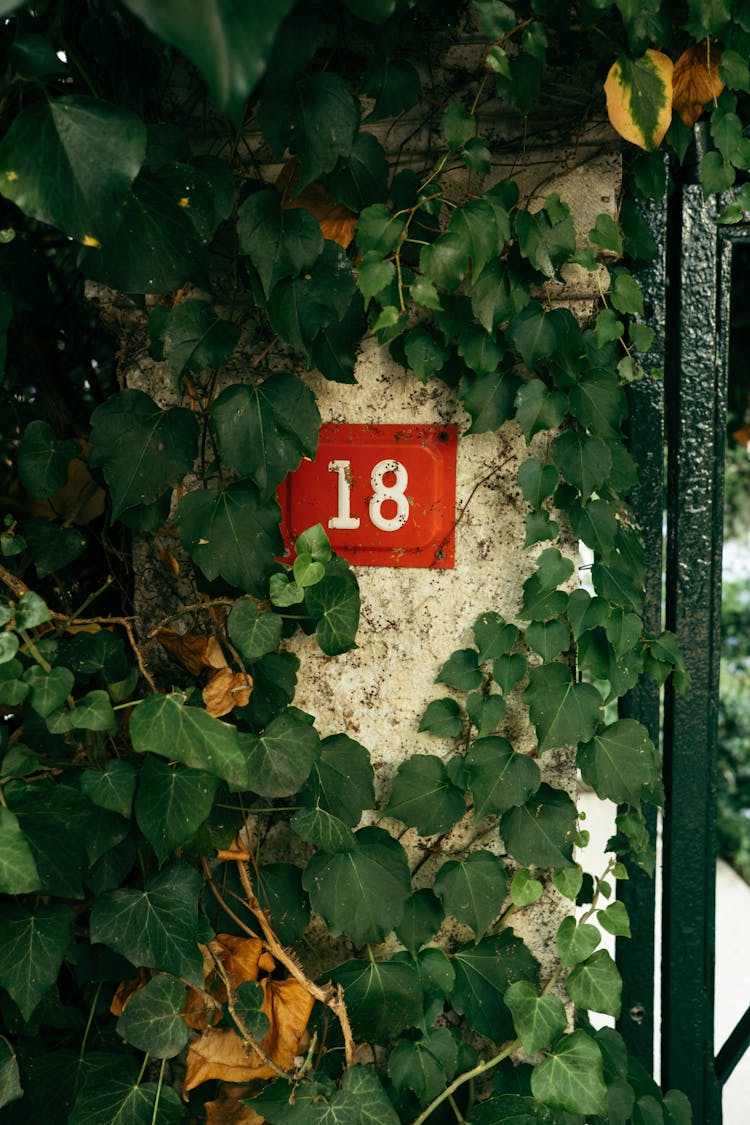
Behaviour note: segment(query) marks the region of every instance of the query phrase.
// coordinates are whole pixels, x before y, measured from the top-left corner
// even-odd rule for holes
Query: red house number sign
[[[286,544],[288,548],[306,527],[319,523],[325,528],[334,550],[356,565],[450,568],[454,566],[454,544],[457,434],[455,425],[373,425],[325,423],[321,428],[316,460],[303,462],[297,471],[289,475],[279,491]]]

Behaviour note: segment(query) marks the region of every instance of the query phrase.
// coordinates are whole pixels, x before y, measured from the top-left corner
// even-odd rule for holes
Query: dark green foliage
[[[384,1125],[461,1118],[476,1125],[602,1116],[687,1120],[680,1098],[636,1080],[615,1032],[573,1031],[508,918],[548,892],[575,899],[583,883],[573,848],[584,840],[570,795],[543,782],[546,753],[575,752],[584,781],[621,806],[609,875],[653,863],[640,805],[662,799],[658,755],[642,726],[604,711],[645,673],[685,685],[673,635],[645,633],[640,613],[646,561],[624,501],[638,474],[624,446],[624,382],[644,376],[635,356],[652,342],[637,281],[612,255],[649,259],[655,249],[632,204],[595,218],[583,249],[568,207],[555,193],[528,201],[513,180],[497,179],[497,140],[485,127],[492,98],[527,118],[545,85],[547,58],[574,71],[589,110],[588,61],[603,73],[615,47],[640,55],[652,41],[671,51],[708,35],[722,38],[721,76],[731,88],[711,110],[711,141],[699,173],[706,193],[729,188],[749,160],[742,125],[750,31],[721,4],[688,4],[687,23],[672,27],[666,5],[589,3],[573,30],[560,5],[479,0],[473,7],[397,0],[256,4],[130,0],[116,6],[2,4],[4,89],[0,162],[0,394],[7,422],[0,473],[12,506],[2,532],[4,596],[0,603],[0,786],[0,984],[7,1039],[0,1039],[0,1105],[13,1122],[46,1118],[54,1125],[169,1125],[206,1119],[206,1087],[181,1102],[187,986],[223,988],[210,1031],[263,1038],[273,1058],[280,1017],[267,995],[318,958],[323,967],[308,1061],[298,1035],[282,1077],[253,1090],[252,1107],[272,1125]],[[517,624],[489,608],[468,627],[456,606],[456,650],[430,671],[443,694],[425,706],[413,749],[377,796],[371,752],[344,732],[320,737],[313,717],[293,706],[299,659],[284,646],[301,630],[336,678],[339,657],[356,646],[361,604],[357,576],[317,524],[299,537],[286,564],[276,490],[317,449],[321,415],[304,367],[349,384],[364,339],[381,344],[419,382],[438,381],[468,415],[467,438],[517,426],[534,451],[507,487],[536,560],[524,573]],[[603,878],[593,883],[584,919],[565,918],[556,938],[568,996],[581,1007],[616,1015],[622,983],[593,923],[624,938],[631,924]],[[570,265],[610,273],[601,311],[587,328],[552,303]],[[420,167],[421,141],[398,157],[362,123],[384,121],[418,105],[419,135],[429,127],[433,149]],[[216,934],[254,945],[256,932],[275,959],[240,981],[223,981]],[[475,73],[444,82],[442,56],[474,16],[486,41]],[[178,635],[168,670],[153,655],[158,635],[128,600],[146,584]],[[373,1065],[344,1065],[335,989],[341,985],[355,1039],[372,1044]],[[573,587],[574,563],[559,550],[569,529],[594,553],[593,594]],[[130,528],[157,550],[170,591],[151,590],[152,575],[132,570]],[[87,280],[113,288],[96,296],[121,335],[116,358],[82,297]],[[544,1054],[536,1066],[499,1075],[492,1097],[483,1074],[521,1048]],[[145,357],[164,364],[165,382],[151,394],[124,384]],[[641,195],[664,192],[664,159],[640,161],[634,178]],[[741,717],[726,705],[726,753],[736,756]],[[119,1016],[109,1010],[119,983],[140,982]],[[740,220],[750,201],[744,186],[720,221]],[[538,737],[530,752],[514,743],[526,715]],[[267,155],[289,163],[272,187]],[[69,477],[79,491],[71,506],[62,490]],[[324,928],[336,943],[315,947]]]

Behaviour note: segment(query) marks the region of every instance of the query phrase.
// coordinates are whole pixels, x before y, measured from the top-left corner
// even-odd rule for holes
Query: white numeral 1
[[[382,460],[374,466],[371,475],[371,484],[374,491],[369,504],[369,514],[372,522],[379,530],[391,532],[398,530],[405,525],[409,517],[409,505],[405,492],[408,481],[408,474],[404,465],[397,460]],[[384,517],[382,510],[384,501],[393,501],[396,505],[396,514],[391,517]],[[395,476],[395,482],[391,485],[384,485],[384,477],[387,473]]]
[[[346,530],[357,529],[360,525],[360,518],[351,516],[351,487],[348,475],[350,468],[350,461],[340,460],[331,460],[328,466],[328,472],[336,472],[338,477],[337,504],[337,514],[328,520],[328,528]]]

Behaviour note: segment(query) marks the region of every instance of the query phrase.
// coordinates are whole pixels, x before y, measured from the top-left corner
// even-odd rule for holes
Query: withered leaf
[[[324,238],[336,242],[345,249],[353,242],[358,218],[355,214],[342,204],[336,203],[323,185],[318,181],[311,182],[296,196],[294,192],[298,178],[298,161],[292,160],[285,165],[276,182],[276,188],[282,195],[282,208],[287,209],[302,208],[308,211],[318,220]]]
[[[213,635],[203,635],[192,632],[181,634],[169,629],[160,629],[155,637],[171,656],[194,676],[198,676],[206,668],[222,669],[228,666],[220,645]]]
[[[718,67],[721,60],[721,50],[711,46],[709,39],[703,42],[691,45],[675,62],[673,73],[673,107],[687,127],[691,127],[700,116],[705,105],[715,99],[724,88],[725,84],[718,75]]]
[[[230,1029],[209,1028],[190,1045],[182,1097],[203,1082],[213,1079],[238,1083],[275,1077],[275,1073],[252,1047],[243,1043],[239,1035]],[[261,1042],[262,1049],[280,1067],[289,1070],[298,1054],[313,1004],[313,997],[294,979],[279,981],[265,979],[261,982],[264,992],[263,1010],[270,1020],[270,1030]]]
[[[208,714],[218,718],[230,712],[235,706],[243,707],[248,703],[252,690],[252,678],[245,673],[234,672],[228,667],[223,667],[216,672],[203,689],[202,696]]]

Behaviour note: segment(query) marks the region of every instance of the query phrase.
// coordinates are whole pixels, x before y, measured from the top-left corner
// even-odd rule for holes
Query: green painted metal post
[[[679,260],[670,271],[670,283],[675,287],[667,327],[667,347],[674,360],[667,372],[668,484],[667,626],[677,633],[693,685],[688,700],[666,688],[664,717],[665,781],[668,796],[664,822],[662,1009],[662,1083],[682,1090],[690,1097],[695,1122],[705,1125],[721,1123],[720,1085],[715,1074],[713,1034],[715,873],[715,758],[718,697],[726,373],[721,338],[728,331],[717,296],[721,264],[720,243],[711,206],[704,204],[700,187],[689,182],[682,187]]]
[[[631,500],[644,543],[647,562],[644,628],[657,633],[662,627],[663,535],[664,503],[664,382],[644,380],[628,388],[630,451],[640,467],[640,483]],[[617,1025],[631,1054],[651,1073],[654,1059],[655,1007],[655,879],[635,869],[628,880],[617,883],[618,897],[627,908],[635,938],[616,940],[616,960],[623,980],[622,1013]],[[666,201],[643,214],[659,249],[657,258],[636,273],[646,300],[646,319],[655,332],[652,346],[644,361],[646,367],[664,368],[665,358],[667,272],[667,207]],[[654,742],[659,745],[660,723],[660,692],[654,681],[643,677],[621,703],[621,716],[636,718],[646,725]],[[652,840],[656,838],[657,819],[654,807],[646,806],[646,817]]]

